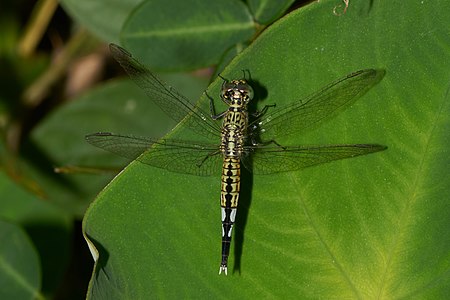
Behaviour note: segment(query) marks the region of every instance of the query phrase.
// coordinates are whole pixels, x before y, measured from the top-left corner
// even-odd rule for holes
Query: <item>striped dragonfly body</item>
[[[371,69],[363,70],[351,73],[333,82],[312,94],[283,108],[273,109],[267,106],[255,115],[255,119],[250,122],[247,106],[253,97],[253,90],[246,80],[223,81],[221,99],[229,107],[224,112],[215,115],[213,101],[210,97],[210,111],[206,113],[172,88],[168,86],[136,60],[125,50],[111,43],[110,47],[112,54],[135,82],[145,91],[149,98],[177,123],[183,121],[183,125],[200,135],[216,141],[209,143],[161,138],[141,137],[108,133],[95,133],[86,136],[86,140],[93,145],[111,152],[152,166],[169,170],[175,172],[200,176],[218,176],[222,168],[220,201],[222,226],[222,257],[219,272],[227,274],[228,257],[230,250],[232,231],[236,216],[240,190],[241,164],[254,174],[270,174],[297,170],[337,160],[355,157],[385,150],[385,146],[373,144],[308,145],[292,146],[280,145],[276,140],[281,136],[298,135],[311,130],[350,106],[384,77],[384,71]]]
[[[222,89],[221,98],[230,108],[221,114],[212,116],[214,120],[223,117],[223,122],[221,134],[221,142],[220,149],[223,155],[223,159],[221,183],[221,201],[222,233],[222,259],[219,271],[219,275],[223,271],[227,275],[227,265],[231,241],[231,236],[237,210],[240,188],[240,159],[244,152],[244,144],[247,134],[248,118],[247,105],[253,97],[253,90],[245,80],[235,80],[228,82],[224,82]]]

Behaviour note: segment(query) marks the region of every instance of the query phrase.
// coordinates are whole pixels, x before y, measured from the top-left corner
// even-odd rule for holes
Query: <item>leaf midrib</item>
[[[411,192],[409,193],[410,197],[406,197],[406,203],[398,223],[399,230],[396,230],[397,233],[394,237],[391,248],[389,252],[385,269],[383,273],[382,280],[377,298],[378,299],[382,299],[387,286],[387,275],[394,264],[396,251],[400,244],[399,242],[405,231],[406,225],[412,214],[411,209],[418,199],[419,192],[418,190],[422,187],[421,183],[421,174],[425,173],[426,160],[429,158],[429,151],[432,138],[437,129],[439,122],[438,120],[443,116],[445,116],[445,96],[441,105],[437,111],[432,123],[433,125],[428,132],[424,150],[413,181]],[[420,291],[420,288],[415,289]]]
[[[318,238],[319,242],[323,245],[326,252],[330,255],[332,263],[342,275],[344,279],[348,284],[358,300],[363,298],[350,278],[342,266],[339,262],[337,256],[334,255],[333,252],[324,239],[320,233],[317,226],[314,222],[305,202],[303,200],[304,196],[301,190],[297,189],[298,198],[299,200],[308,222]],[[295,176],[289,175],[292,181],[296,182],[295,187],[299,186]]]
[[[242,30],[254,29],[254,25],[253,21],[248,23],[230,23],[226,25],[213,25],[192,27],[186,26],[175,28],[168,29],[154,30],[142,32],[138,32],[134,34],[129,34],[125,37],[137,38],[148,37],[161,37],[183,35],[195,35],[209,33],[230,32],[234,32]]]

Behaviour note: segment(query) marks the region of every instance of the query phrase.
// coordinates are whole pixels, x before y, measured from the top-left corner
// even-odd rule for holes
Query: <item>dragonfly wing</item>
[[[246,156],[243,160],[244,165],[255,174],[269,174],[282,172],[293,171],[325,163],[337,160],[355,157],[385,150],[387,147],[375,144],[344,144],[340,145],[311,145],[287,147],[276,146],[256,148],[252,147],[247,151],[252,151],[252,155]]]
[[[138,161],[145,164],[175,172],[203,176],[219,175],[222,162],[222,158],[218,146],[209,144],[187,141],[183,141],[168,139],[156,139],[145,137],[140,137],[107,133],[94,133],[86,136],[86,140],[91,144],[95,146],[129,159]]]
[[[324,122],[330,119],[353,104],[356,100],[368,91],[383,78],[385,71],[381,70],[368,69],[355,72],[341,78],[302,100],[296,102],[283,108],[275,110],[271,113],[264,114],[262,117],[251,124],[250,128],[254,127],[258,128],[260,138],[264,141],[273,140],[281,136],[285,136],[293,134],[300,134],[315,128]]]
[[[156,104],[171,118],[178,123],[185,118],[185,125],[194,131],[205,136],[220,136],[220,127],[212,119],[209,114],[204,112],[198,107],[192,104],[188,99],[166,84],[135,59],[124,49],[114,44],[110,44],[110,51],[115,59],[125,70],[136,84],[143,89],[150,99]]]

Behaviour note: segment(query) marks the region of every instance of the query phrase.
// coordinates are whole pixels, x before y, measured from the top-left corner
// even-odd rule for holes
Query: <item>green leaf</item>
[[[359,69],[382,68],[386,70],[386,77],[352,107],[312,132],[283,141],[293,144],[376,143],[388,146],[385,152],[331,163],[300,171],[270,176],[244,176],[227,277],[217,275],[220,261],[220,213],[219,204],[220,176],[205,178],[172,173],[135,162],[130,165],[103,190],[84,216],[84,231],[100,253],[90,285],[88,299],[106,296],[110,299],[135,298],[299,298],[304,299],[399,298],[442,299],[450,294],[450,210],[448,198],[450,191],[450,138],[450,60],[448,23],[450,6],[448,1],[378,1],[352,1],[345,15],[332,14],[337,2],[323,0],[297,10],[272,25],[220,74],[225,78],[241,78],[243,70],[250,70],[252,80],[258,84],[259,107],[276,102],[277,108],[299,100],[337,78]],[[217,100],[222,82],[217,78],[206,92]],[[177,128],[177,137],[189,133],[186,128]],[[209,100],[203,96],[201,106],[207,109]]]
[[[94,33],[99,37],[106,41],[118,43],[119,39],[119,33],[129,13],[140,3],[144,0],[66,0],[62,0],[61,3],[65,10],[84,27]]]
[[[174,1],[154,0],[145,2],[132,13],[123,28],[121,38],[124,47],[140,59],[153,70],[177,70],[194,69],[209,66],[217,63],[225,51],[236,44],[244,42],[249,39],[255,32],[255,25],[247,8],[240,0],[217,0],[213,1],[195,0],[180,0]]]
[[[295,1],[293,0],[274,1],[266,0],[249,0],[248,5],[253,15],[255,20],[261,24],[268,24],[274,21],[278,18],[282,16],[286,11]]]
[[[40,257],[41,265],[38,266],[39,275],[40,277],[42,268],[42,289],[43,293],[53,293],[59,285],[68,265],[69,250],[71,231],[71,220],[68,215],[46,201],[38,198],[14,182],[2,172],[0,172],[0,218],[13,222],[20,225],[24,228],[34,244],[33,249],[36,248]],[[2,239],[2,244],[6,244],[8,239]],[[39,276],[39,289],[41,280]],[[1,299],[11,299],[9,298],[1,297]],[[20,299],[17,296],[13,299]],[[0,291],[4,290],[0,287]]]
[[[0,245],[0,299],[38,299],[43,297],[39,293],[41,281],[39,258],[33,245],[24,231],[18,226],[0,219],[0,239],[2,242]]]

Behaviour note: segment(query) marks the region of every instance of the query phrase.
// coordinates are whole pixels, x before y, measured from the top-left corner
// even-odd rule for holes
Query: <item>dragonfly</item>
[[[277,142],[278,137],[306,133],[350,106],[384,77],[384,70],[368,69],[353,72],[331,83],[314,93],[279,109],[267,105],[260,111],[249,114],[248,106],[254,97],[254,92],[247,79],[229,80],[223,79],[220,98],[227,105],[227,109],[219,114],[215,113],[213,98],[209,97],[209,112],[194,104],[181,94],[158,78],[122,47],[110,43],[110,50],[113,56],[139,87],[143,89],[149,98],[170,117],[198,134],[211,140],[215,139],[215,143],[165,138],[142,137],[102,132],[87,135],[86,139],[90,144],[119,155],[152,166],[180,173],[202,176],[218,176],[221,170],[221,191],[220,195],[222,238],[221,261],[218,273],[227,275],[228,263],[233,226],[235,221],[239,199],[241,164],[255,174],[269,174],[294,171],[329,162],[368,154],[385,150],[385,146],[376,144],[301,145],[297,146],[283,145]]]

